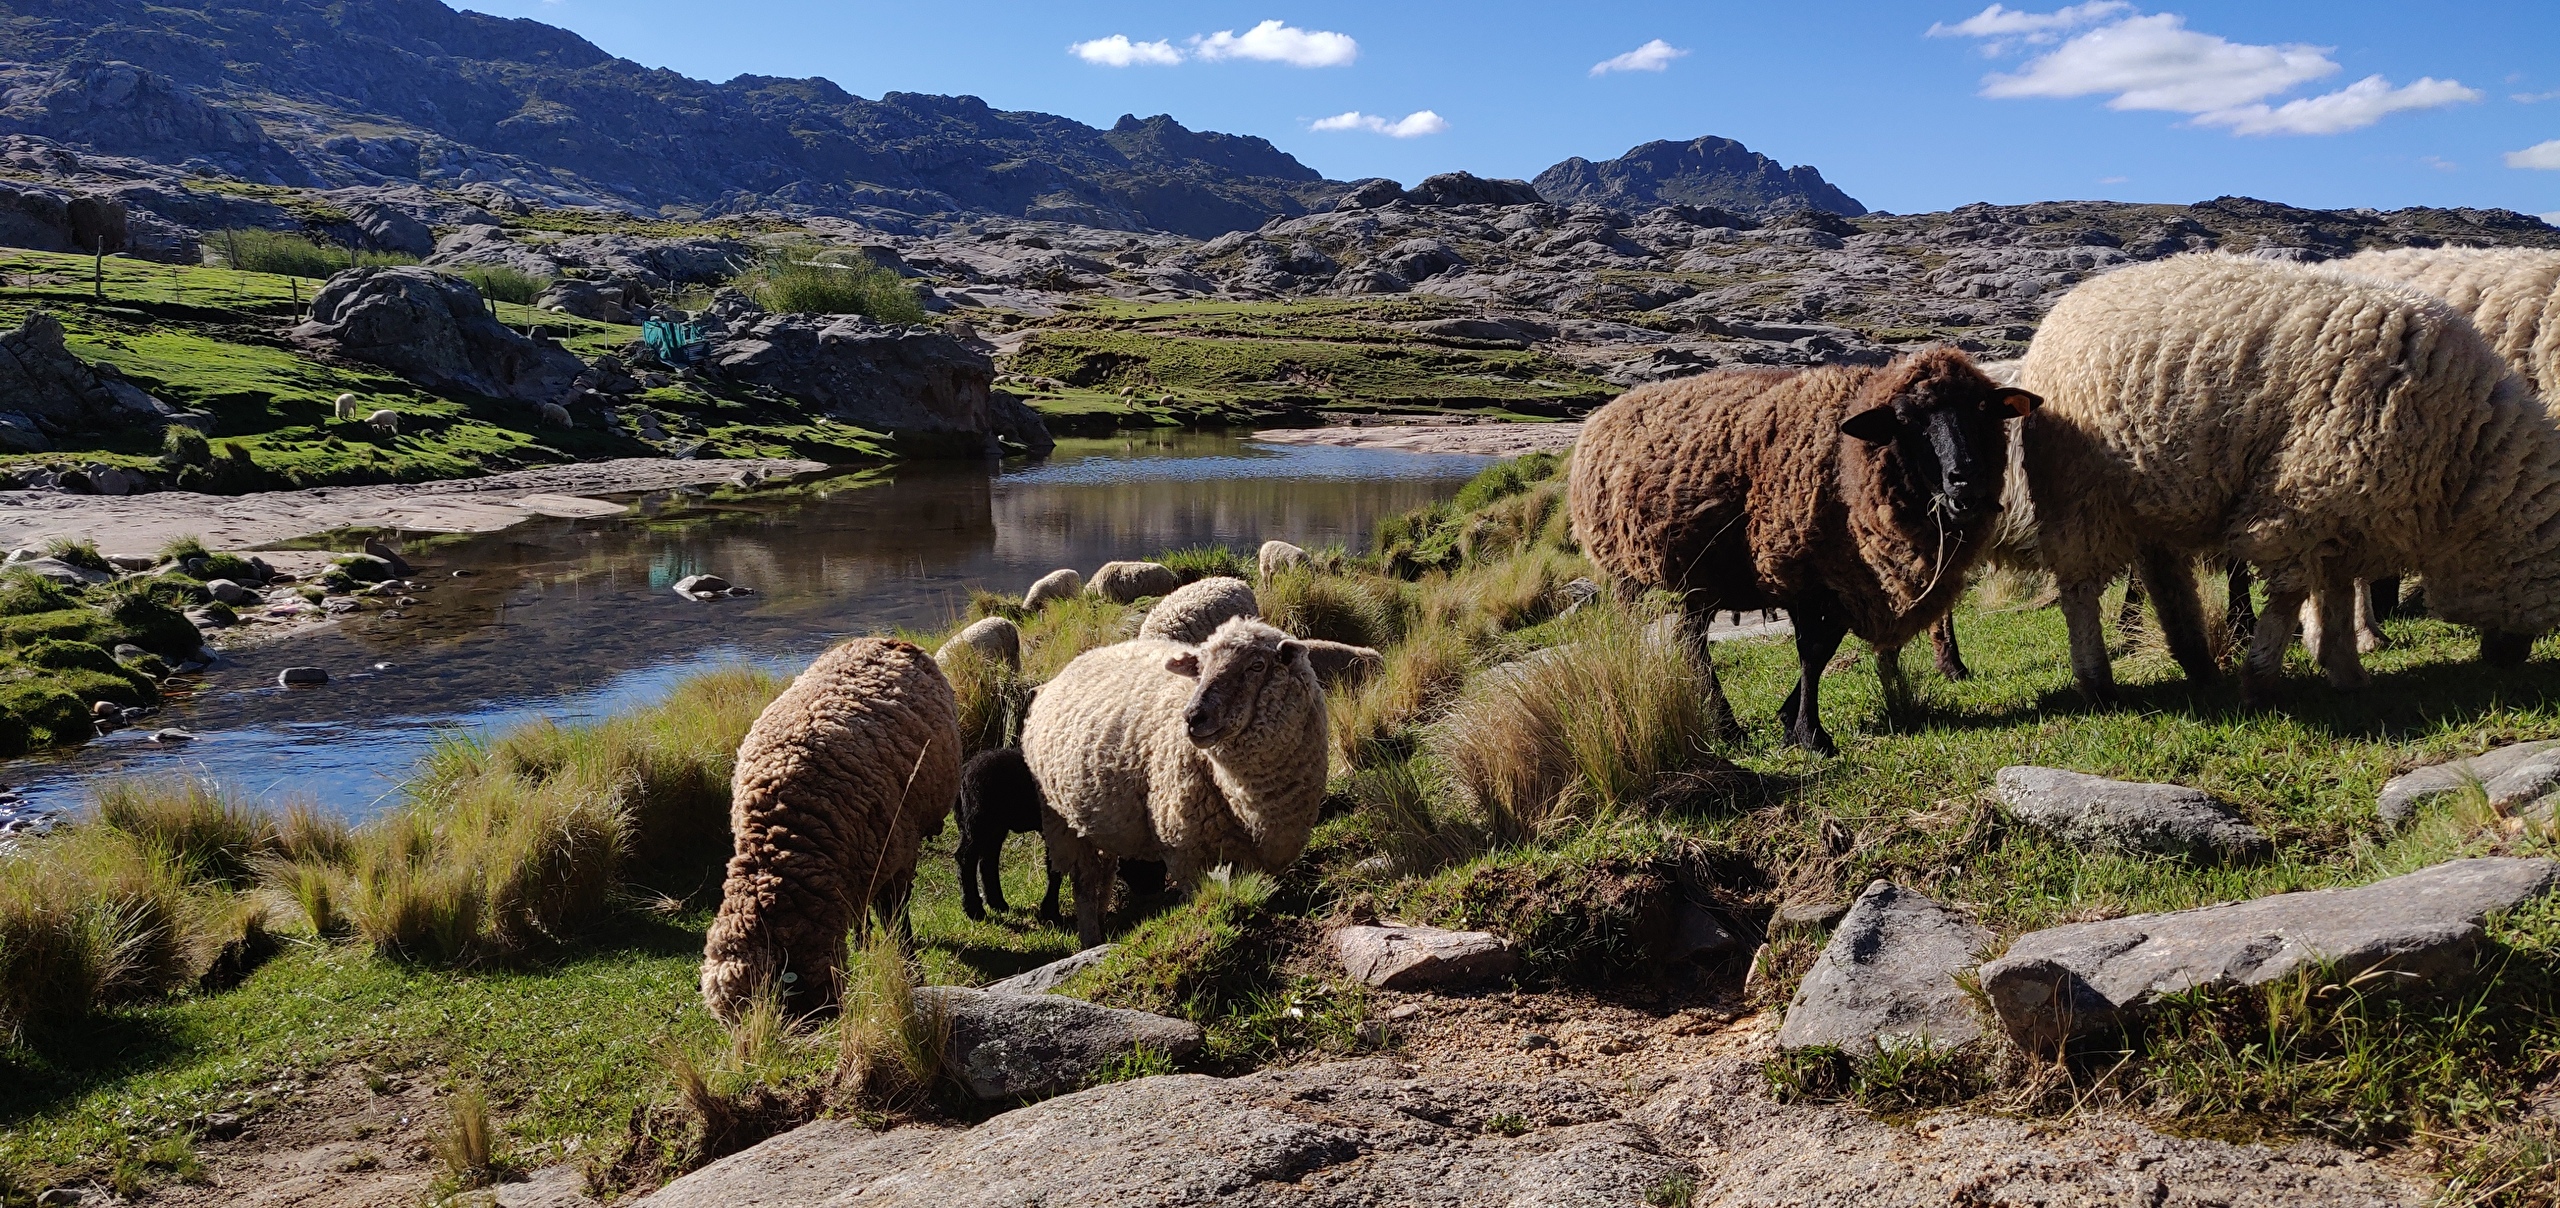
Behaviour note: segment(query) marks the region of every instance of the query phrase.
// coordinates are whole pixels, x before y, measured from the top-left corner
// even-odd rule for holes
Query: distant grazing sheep
[[[1663,588],[1681,596],[1687,638],[1706,675],[1709,706],[1720,730],[1735,732],[1729,705],[1715,679],[1705,631],[1715,611],[1785,608],[1794,626],[1801,679],[1781,709],[1792,742],[1823,754],[1835,749],[1817,711],[1820,675],[1845,635],[1854,633],[1872,645],[1889,703],[1906,702],[1910,690],[1897,664],[1900,648],[1950,610],[1997,522],[2008,456],[2006,423],[2038,405],[2031,392],[1997,385],[1958,350],[1937,347],[1878,367],[1724,370],[1636,388],[1589,417],[1577,446],[1567,490],[1572,527],[1586,552],[1626,596],[1641,588]]]
[[[1113,603],[1128,604],[1142,598],[1167,596],[1182,585],[1177,573],[1158,562],[1115,561],[1106,564],[1096,571],[1087,585],[1092,592]]]
[[[2113,697],[2112,668],[2097,618],[2098,591],[2127,565],[2139,563],[2172,653],[2193,680],[2214,676],[2187,561],[2198,554],[2221,553],[2255,564],[2269,591],[2242,673],[2244,695],[2262,700],[2273,686],[2302,601],[2317,592],[2324,621],[2316,657],[2336,687],[2364,682],[2351,624],[2355,580],[2416,569],[2426,577],[2429,606],[2438,616],[2483,628],[2482,656],[2496,663],[2522,660],[2532,635],[2560,622],[2560,433],[2526,384],[2466,320],[2439,300],[2335,271],[2221,255],[2190,255],[2120,270],[2077,287],[2047,317],[2026,355],[2024,380],[2052,401],[2027,427],[2025,463],[2038,508],[2038,548],[2059,585],[2078,683],[2094,699]]]
[[[1022,639],[1019,627],[1009,619],[999,616],[984,618],[965,627],[946,642],[935,654],[937,661],[943,660],[957,648],[969,647],[1017,672],[1020,668]]]
[[[761,713],[738,750],[732,788],[735,853],[728,866],[720,911],[709,932],[700,986],[707,1005],[723,1020],[735,1020],[759,993],[774,989],[795,1016],[825,1012],[837,1005],[849,929],[865,924],[865,907],[884,925],[906,926],[906,906],[922,841],[939,830],[958,790],[960,741],[953,690],[933,660],[908,642],[860,637],[825,652]]]
[[[1086,652],[1068,665],[1034,698],[1023,727],[1023,752],[1049,806],[1042,825],[1052,867],[1073,878],[1079,942],[1098,943],[1115,865],[1121,859],[1162,859],[1173,884],[1188,887],[1220,864],[1242,871],[1275,871],[1295,861],[1320,813],[1328,764],[1326,703],[1303,642],[1257,620],[1230,619],[1198,647],[1156,639],[1139,639]]]
[[[1384,654],[1374,648],[1327,640],[1306,639],[1309,661],[1321,684],[1326,687],[1358,687],[1385,670]]]
[[[1204,641],[1222,624],[1233,617],[1258,617],[1255,590],[1241,579],[1220,576],[1205,578],[1169,593],[1149,611],[1136,636],[1143,638],[1154,638],[1192,644]]]
[[[565,429],[574,427],[574,420],[569,411],[559,404],[546,402],[539,405],[538,412],[541,419],[552,426]]]
[[[1309,556],[1304,549],[1288,542],[1274,539],[1266,541],[1259,549],[1257,563],[1259,581],[1267,583],[1282,571],[1303,567],[1309,564]]]
[[[383,409],[374,411],[367,416],[365,422],[378,433],[397,437],[399,428],[398,415],[395,411]]]
[[[357,418],[359,407],[357,396],[352,393],[343,393],[334,400],[334,417],[339,421],[351,421]]]
[[[1084,586],[1082,576],[1073,569],[1063,568],[1052,572],[1035,582],[1026,593],[1023,604],[1026,609],[1035,612],[1049,603],[1073,598],[1081,594]]]

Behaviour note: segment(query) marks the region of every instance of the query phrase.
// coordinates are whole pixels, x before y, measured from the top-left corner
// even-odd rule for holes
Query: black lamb
[[[956,810],[958,836],[956,855],[965,913],[972,919],[984,919],[989,907],[1000,912],[1008,909],[1001,885],[1001,850],[1013,833],[1039,833],[1043,796],[1018,747],[982,751],[963,767]],[[1162,891],[1165,874],[1160,861],[1121,861],[1119,873],[1138,897]],[[1041,919],[1058,922],[1062,875],[1054,869],[1049,872],[1047,893],[1039,912]]]

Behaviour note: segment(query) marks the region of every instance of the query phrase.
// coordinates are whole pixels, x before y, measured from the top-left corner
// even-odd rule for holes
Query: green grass
[[[471,283],[486,300],[521,305],[531,304],[547,288],[548,280],[505,265],[470,265],[438,270]]]
[[[209,232],[203,242],[228,267],[242,271],[320,280],[354,267],[416,264],[417,257],[400,253],[362,251],[320,241],[309,236],[252,228]]]
[[[827,315],[861,315],[883,323],[904,325],[925,322],[926,314],[914,288],[894,271],[874,264],[857,253],[833,253],[806,247],[778,250],[732,282],[770,312]]]

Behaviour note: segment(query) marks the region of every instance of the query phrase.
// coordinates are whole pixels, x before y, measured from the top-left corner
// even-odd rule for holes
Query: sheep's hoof
[[[1808,733],[1801,730],[1792,731],[1790,737],[1792,744],[1816,755],[1830,757],[1837,755],[1837,748],[1831,736],[1823,729],[1816,727]]]
[[[2483,631],[2481,636],[2480,657],[2483,662],[2495,667],[2511,667],[2521,665],[2529,657],[2535,635],[2497,631]]]
[[[1937,669],[1942,678],[1952,682],[1963,682],[1972,678],[1972,672],[1961,661],[1946,661],[1937,663]]]
[[[2281,674],[2263,672],[2244,664],[2240,676],[2241,702],[2245,708],[2272,708],[2281,695],[2282,679]]]

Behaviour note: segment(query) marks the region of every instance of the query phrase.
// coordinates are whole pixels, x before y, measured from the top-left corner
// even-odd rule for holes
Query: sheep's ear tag
[[[1843,422],[1840,429],[1843,433],[1871,444],[1888,444],[1900,434],[1901,424],[1891,405],[1880,405],[1855,414]]]
[[[1166,663],[1166,670],[1179,675],[1196,678],[1199,672],[1199,662],[1195,652],[1186,651],[1170,657]]]
[[[2045,402],[2042,397],[2026,390],[2014,388],[2004,388],[1995,393],[1994,399],[2012,410],[2019,418],[2025,418]]]

